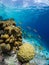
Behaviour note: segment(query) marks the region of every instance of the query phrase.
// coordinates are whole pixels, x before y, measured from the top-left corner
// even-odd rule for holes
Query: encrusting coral
[[[23,43],[25,44],[21,45],[19,50],[17,54],[18,58],[18,60],[22,62],[22,63],[27,62],[34,58],[35,54],[35,50],[33,46],[27,43]]]
[[[22,32],[20,28],[16,26],[16,25],[13,19],[8,19],[10,20],[0,21],[0,47],[2,51],[3,52],[7,52],[5,53],[12,51],[13,49],[14,47],[14,49],[18,49],[20,45],[21,47],[22,43]]]

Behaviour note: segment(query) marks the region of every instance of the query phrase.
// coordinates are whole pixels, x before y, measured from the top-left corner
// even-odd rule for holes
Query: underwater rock
[[[26,43],[22,45],[21,44],[19,51],[18,49],[17,57],[18,55],[18,60],[23,63],[27,62],[34,58],[35,54],[35,50],[33,46],[27,43]]]
[[[0,21],[0,47],[2,51],[3,52],[8,53],[14,49],[18,50],[19,46],[23,45],[22,44],[22,32],[20,28],[16,26],[16,24],[14,20],[13,19],[9,19],[9,20]],[[17,43],[16,44],[16,42],[17,42]]]

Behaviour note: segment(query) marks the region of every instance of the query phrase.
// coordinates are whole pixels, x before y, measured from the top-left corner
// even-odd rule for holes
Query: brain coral
[[[18,58],[19,61],[23,63],[26,62],[27,62],[32,59],[34,58],[35,54],[35,50],[33,46],[27,43],[25,43],[21,46],[20,47],[20,48],[17,54]]]

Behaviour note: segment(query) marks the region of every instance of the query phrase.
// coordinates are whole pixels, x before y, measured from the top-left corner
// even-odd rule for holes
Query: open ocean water
[[[33,5],[34,6],[24,7],[24,8],[23,7],[18,7],[17,8],[13,6],[9,6],[7,5],[9,3],[3,1],[6,4],[0,3],[0,18],[1,20],[6,20],[7,19],[13,18],[15,20],[17,26],[20,26],[22,28],[22,32],[24,33],[22,35],[23,36],[23,42],[27,42],[39,48],[40,46],[44,48],[43,50],[36,49],[36,51],[38,53],[40,52],[41,55],[45,55],[48,58],[49,57],[49,6],[42,6],[43,4],[41,4],[39,6],[38,5]],[[7,1],[7,0],[6,0]],[[14,1],[14,0],[13,1]],[[10,4],[9,4],[10,5]],[[45,5],[45,4],[44,4]],[[7,6],[6,6],[7,5]]]

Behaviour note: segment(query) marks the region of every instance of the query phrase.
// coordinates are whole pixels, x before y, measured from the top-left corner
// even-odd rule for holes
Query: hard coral
[[[12,51],[14,47],[14,49],[20,48],[18,47],[22,45],[22,33],[20,28],[16,26],[16,25],[13,19],[8,19],[10,20],[0,21],[0,47],[2,51],[7,52],[5,53]],[[17,43],[16,44],[16,42],[17,42]],[[5,51],[5,50],[6,50],[7,51]]]
[[[18,58],[19,61],[23,63],[26,62],[27,62],[32,59],[34,58],[35,54],[35,50],[33,46],[27,43],[26,43],[21,46],[20,47],[20,48],[17,54]]]

